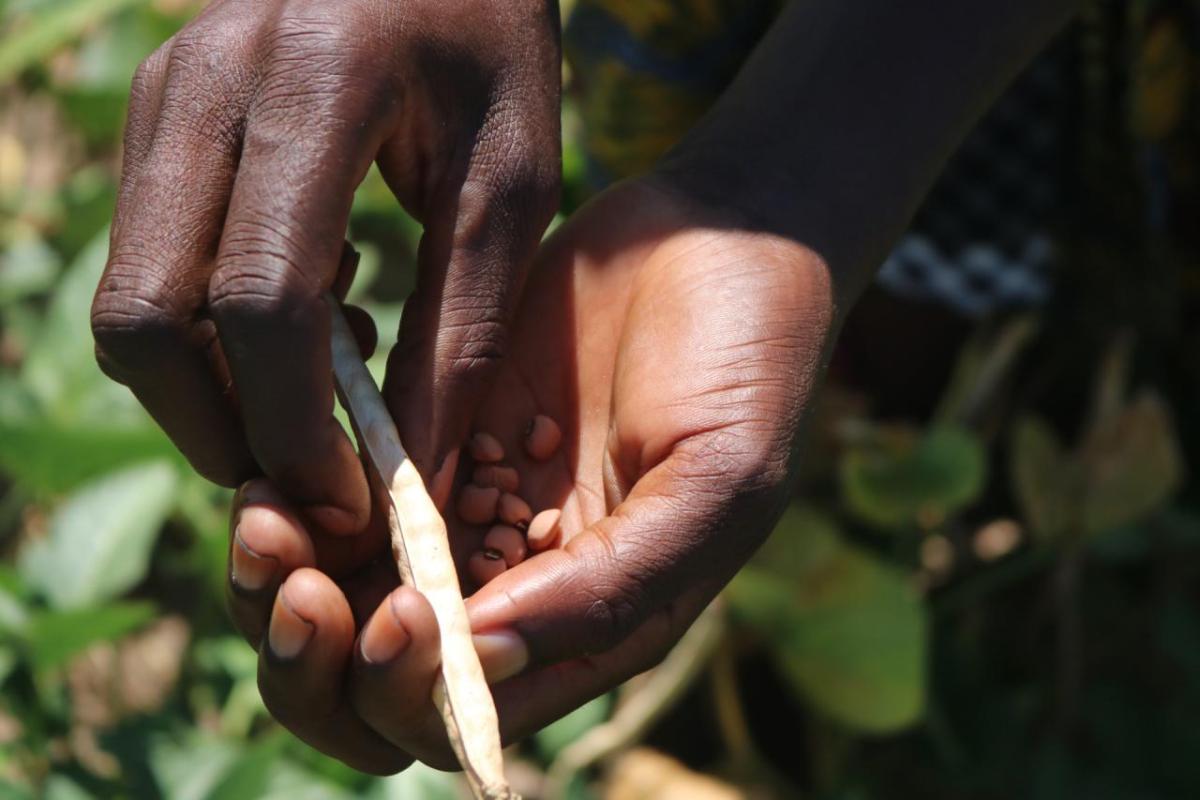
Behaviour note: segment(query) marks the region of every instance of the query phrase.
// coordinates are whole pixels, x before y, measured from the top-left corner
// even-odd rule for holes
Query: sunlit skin
[[[562,507],[562,545],[508,569],[467,600],[475,632],[516,631],[528,652],[480,647],[489,674],[509,678],[494,686],[504,740],[514,741],[656,662],[762,540],[785,502],[804,407],[816,383],[836,319],[832,284],[823,260],[787,238],[749,230],[732,216],[698,203],[659,179],[643,179],[609,190],[554,233],[537,260],[513,330],[512,345],[473,425],[496,436],[521,476],[521,494],[535,511]],[[441,722],[428,698],[438,662],[436,624],[424,598],[398,584],[384,535],[376,523],[362,537],[334,537],[310,531],[267,483],[256,480],[248,491],[268,500],[242,505],[236,534],[248,548],[279,561],[267,585],[251,593],[230,582],[234,620],[254,646],[262,644],[270,624],[282,640],[312,632],[298,657],[283,661],[261,646],[260,685],[270,711],[303,740],[367,772],[394,772],[414,757],[444,767],[454,766]],[[465,454],[453,487],[441,494],[459,567],[480,547],[488,525],[466,526],[455,515],[451,498],[473,470]],[[548,461],[534,461],[521,447],[528,420],[545,413],[563,427],[562,445]],[[385,664],[368,664],[363,653],[400,653]]]

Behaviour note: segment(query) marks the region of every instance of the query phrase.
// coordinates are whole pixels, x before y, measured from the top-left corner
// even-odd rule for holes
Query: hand
[[[374,160],[402,205],[426,225],[419,252],[419,277],[391,363],[388,399],[416,462],[428,478],[445,463],[453,473],[453,443],[461,441],[477,399],[506,348],[508,324],[523,283],[525,267],[557,205],[559,170],[559,59],[557,5],[543,0],[474,0],[467,2],[364,0],[217,0],[142,64],[134,77],[119,198],[112,230],[110,259],[96,295],[92,320],[99,363],[107,374],[129,387],[201,474],[231,487],[264,473],[328,532],[360,531],[369,516],[368,486],[352,446],[333,417],[326,292],[349,284],[341,255],[353,193]]]
[[[658,661],[763,540],[787,501],[798,427],[822,366],[834,319],[831,280],[822,259],[793,241],[745,229],[733,215],[705,207],[654,179],[617,186],[578,213],[543,246],[514,328],[512,350],[476,417],[475,428],[497,435],[521,477],[520,493],[536,509],[563,508],[564,544],[506,570],[467,600],[477,646],[494,689],[504,740],[513,742]],[[455,764],[429,696],[438,661],[436,624],[427,602],[407,586],[399,589],[381,531],[355,541],[364,547],[354,556],[331,548],[270,496],[241,510],[232,571],[249,573],[268,563],[270,576],[253,592],[232,584],[233,614],[252,644],[263,643],[259,686],[269,709],[301,738],[363,770],[390,772],[414,756],[442,768]],[[564,444],[551,460],[538,463],[525,456],[520,442],[526,421],[540,412],[560,421]],[[459,567],[479,547],[485,528],[464,525],[452,511],[446,515]],[[269,560],[250,561],[244,546]]]

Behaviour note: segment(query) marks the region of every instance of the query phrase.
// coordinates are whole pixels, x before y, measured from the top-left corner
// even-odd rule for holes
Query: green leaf
[[[154,459],[168,459],[183,464],[182,456],[159,429],[150,425],[131,427],[115,427],[62,423],[41,419],[7,422],[0,419],[0,468],[19,483],[36,492],[62,492],[72,489],[89,480],[122,467]]]
[[[0,688],[5,682],[17,667],[20,662],[18,654],[12,647],[4,646],[0,646]],[[0,797],[3,797],[2,791]]]
[[[138,65],[159,46],[177,32],[185,18],[178,15],[190,16],[194,9],[160,10],[144,2],[143,7],[135,12],[115,15],[104,26],[92,31],[80,41],[74,53],[75,64],[71,74],[72,87],[121,93],[115,108],[123,112],[132,77]]]
[[[1133,522],[1160,507],[1172,496],[1182,483],[1183,469],[1176,432],[1165,402],[1156,394],[1144,392],[1118,414],[1092,431],[1085,442],[1080,455],[1087,478],[1082,503],[1082,522],[1084,534],[1094,534]]]
[[[842,493],[849,510],[865,522],[887,529],[929,528],[976,500],[986,481],[986,455],[982,444],[968,431],[952,427],[938,427],[921,436],[907,429],[881,428],[869,442],[852,446],[841,460],[839,471]]]
[[[127,389],[106,378],[97,368],[89,319],[91,303],[107,257],[107,234],[102,232],[89,243],[67,270],[54,292],[36,340],[32,345],[22,366],[21,382],[46,414],[59,421],[99,423],[111,426],[122,424],[146,425],[147,417]]]
[[[562,749],[576,740],[589,730],[607,719],[612,705],[611,695],[605,694],[581,706],[565,716],[547,726],[537,733],[535,739],[540,754],[546,759],[547,763],[552,762]]]
[[[35,796],[31,788],[13,782],[7,778],[0,776],[0,800],[34,800]]]
[[[57,774],[52,774],[45,781],[42,796],[43,800],[93,800],[94,796],[65,775]]]
[[[237,757],[238,747],[235,742],[218,739],[214,736],[193,730],[189,736],[176,739],[164,736],[154,738],[149,747],[148,763],[163,797],[167,800],[205,800]]]
[[[74,130],[93,146],[101,148],[111,142],[119,140],[126,116],[126,107],[129,95],[127,84],[118,89],[94,88],[62,90],[59,94],[59,105]],[[132,69],[126,74],[125,85]]]
[[[120,603],[92,608],[62,611],[46,611],[33,616],[26,627],[25,642],[35,669],[41,671],[60,666],[74,656],[96,642],[116,639],[141,627],[154,618],[157,612],[153,604],[148,602]]]
[[[185,737],[158,737],[151,743],[148,761],[156,782],[166,800],[352,800],[353,795],[288,759],[286,752],[292,741],[289,735],[277,730],[250,743],[192,731]]]
[[[264,800],[272,777],[273,769],[284,740],[279,737],[272,737],[242,752],[207,794],[208,800]]]
[[[18,633],[24,630],[29,618],[28,610],[21,597],[7,586],[0,586],[0,634]]]
[[[925,699],[928,624],[926,609],[908,577],[864,551],[843,542],[833,522],[815,511],[791,508],[764,547],[726,590],[735,616],[762,635],[782,675],[804,701],[845,726],[867,733],[886,733],[909,726],[922,716]]]
[[[59,508],[51,519],[47,536],[32,543],[19,556],[20,571],[27,584],[44,596],[56,608],[78,608],[111,599],[135,585],[144,577],[157,535],[173,505],[178,479],[176,471],[168,463],[155,462],[114,473],[81,488]]]
[[[1036,537],[1045,541],[1053,540],[1065,534],[1078,518],[1079,508],[1080,476],[1078,466],[1062,446],[1051,428],[1040,419],[1029,417],[1018,421],[1013,428],[1010,465],[1012,481],[1017,498],[1027,523]]]
[[[7,35],[0,43],[0,83],[6,83],[22,70],[41,61],[60,47],[76,38],[93,25],[126,8],[139,4],[145,0],[59,0],[46,10],[30,16],[26,23]]]
[[[49,289],[58,275],[61,265],[57,253],[38,237],[30,235],[18,239],[0,257],[0,307]]]

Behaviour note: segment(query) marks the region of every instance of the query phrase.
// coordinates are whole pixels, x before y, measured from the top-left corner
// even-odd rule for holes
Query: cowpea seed
[[[499,497],[496,514],[501,520],[511,526],[516,526],[522,523],[528,524],[533,516],[532,511],[528,504],[517,495],[506,492]]]
[[[555,454],[560,444],[562,436],[561,428],[553,419],[545,415],[536,415],[530,422],[526,430],[524,444],[526,451],[531,458],[538,461],[545,461]]]
[[[478,486],[499,488],[502,492],[516,492],[519,487],[519,474],[515,468],[501,464],[480,464],[473,470],[472,482]]]
[[[472,456],[477,462],[486,463],[500,462],[504,457],[504,448],[496,437],[486,432],[478,432],[470,440],[469,449]]]
[[[527,547],[525,537],[515,528],[505,525],[496,525],[489,530],[483,541],[484,547],[501,552],[508,567],[513,567],[525,560],[527,553]]]
[[[484,585],[504,572],[508,568],[502,552],[492,550],[481,550],[472,554],[468,560],[467,569],[473,580],[480,586]]]
[[[460,518],[468,524],[479,525],[490,523],[496,516],[498,502],[501,496],[500,490],[494,487],[482,487],[469,484],[461,490],[457,503],[457,511]]]
[[[560,509],[548,509],[538,513],[529,524],[526,538],[529,548],[536,552],[542,551],[552,546],[559,537],[561,513]]]

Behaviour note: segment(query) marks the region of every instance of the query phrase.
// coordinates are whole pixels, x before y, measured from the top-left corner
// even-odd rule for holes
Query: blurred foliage
[[[649,732],[618,743],[619,759],[574,776],[567,797],[1188,797],[1200,792],[1200,600],[1196,592],[1200,525],[1177,424],[1194,431],[1195,408],[1179,406],[1179,380],[1148,381],[1128,337],[1087,351],[1094,390],[1065,393],[1066,403],[1037,403],[1026,389],[1055,367],[1045,342],[1078,340],[1019,318],[964,342],[958,367],[932,420],[881,419],[851,387],[830,385],[815,411],[799,496],[764,547],[723,595],[721,645],[678,700],[658,709]],[[419,766],[386,780],[360,775],[296,742],[267,718],[255,684],[256,656],[232,631],[222,610],[228,496],[193,474],[128,393],[95,368],[86,313],[106,255],[129,78],[137,63],[195,13],[191,0],[0,0],[0,535],[0,797],[217,799],[270,798],[462,798],[460,779]],[[363,256],[352,298],[369,308],[383,332],[396,329],[421,229],[401,211],[375,171],[357,194],[350,231]],[[647,689],[637,679],[547,728],[512,754],[524,792],[537,798],[542,775],[566,749]],[[566,211],[587,196],[576,120],[564,112]]]

